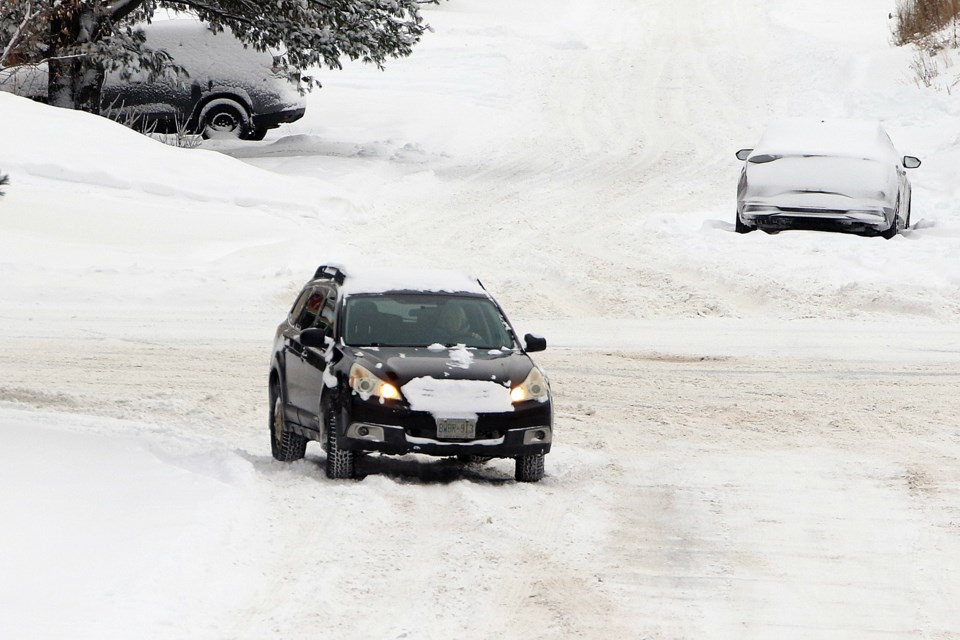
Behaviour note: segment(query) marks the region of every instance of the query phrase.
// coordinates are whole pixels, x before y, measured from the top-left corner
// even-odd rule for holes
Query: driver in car
[[[481,336],[471,328],[466,312],[461,305],[452,302],[444,305],[440,311],[437,322],[438,337],[445,344],[476,343],[476,341],[481,340]]]

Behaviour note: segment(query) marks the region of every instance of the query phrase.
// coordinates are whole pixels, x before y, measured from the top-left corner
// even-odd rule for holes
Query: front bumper
[[[391,454],[419,453],[436,456],[471,455],[489,457],[511,457],[549,452],[552,444],[552,408],[550,402],[541,403],[534,401],[511,412],[478,414],[475,438],[467,440],[438,439],[436,421],[431,413],[412,411],[401,406],[390,406],[358,399],[354,396],[349,409],[341,413],[339,447],[356,451],[373,451]]]
[[[305,113],[305,108],[293,108],[270,113],[253,115],[252,121],[255,129],[270,129],[279,127],[282,124],[293,122],[303,117]]]

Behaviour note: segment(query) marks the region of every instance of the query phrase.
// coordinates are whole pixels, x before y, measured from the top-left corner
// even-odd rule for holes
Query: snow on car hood
[[[875,160],[859,158],[824,156],[755,155],[750,157],[745,166],[745,180],[741,187],[740,200],[773,204],[787,200],[791,206],[806,206],[821,208],[893,207],[898,193],[898,181],[895,166]]]
[[[412,380],[401,387],[401,391],[413,411],[428,412],[439,418],[476,418],[479,413],[500,413],[513,411],[509,387],[492,381],[474,380],[440,379],[429,377],[419,377]]]
[[[357,350],[357,361],[381,377],[397,385],[412,410],[428,412],[439,418],[474,418],[481,413],[512,412],[514,408],[510,396],[511,387],[525,379],[534,365],[526,354],[508,350],[468,349],[462,346],[447,348],[427,348],[383,347]]]

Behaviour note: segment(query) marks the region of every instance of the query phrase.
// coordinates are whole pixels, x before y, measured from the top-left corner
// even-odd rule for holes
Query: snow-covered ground
[[[601,10],[574,0],[454,0],[425,10],[435,29],[409,59],[390,63],[386,72],[357,66],[324,74],[324,89],[309,96],[307,116],[255,143],[207,142],[198,150],[174,149],[85,114],[59,111],[0,93],[0,169],[12,178],[0,205],[0,632],[2,638],[852,638],[960,638],[960,235],[960,103],[948,94],[920,90],[910,76],[911,52],[890,48],[889,1],[760,0],[609,0]],[[556,398],[556,441],[542,483],[517,485],[508,460],[479,467],[425,458],[367,458],[360,483],[324,479],[319,447],[291,466],[272,461],[266,427],[266,369],[273,329],[316,264],[332,259],[466,269],[481,278],[522,330],[543,332],[552,346],[537,358],[550,374]],[[913,178],[915,228],[892,240],[806,232],[734,234],[735,150],[754,145],[769,119],[790,115],[879,118],[901,152],[924,159]]]

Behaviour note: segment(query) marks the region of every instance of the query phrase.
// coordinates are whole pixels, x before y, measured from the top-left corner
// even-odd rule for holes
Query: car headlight
[[[400,399],[400,392],[394,385],[381,379],[364,367],[356,363],[351,366],[349,374],[349,386],[365,400],[369,399],[372,396],[376,396],[382,399]]]
[[[548,387],[545,378],[537,367],[533,367],[524,381],[520,384],[512,388],[510,394],[511,400],[515,403],[522,402],[528,400],[536,400],[540,402],[544,402],[548,399],[549,395]]]

